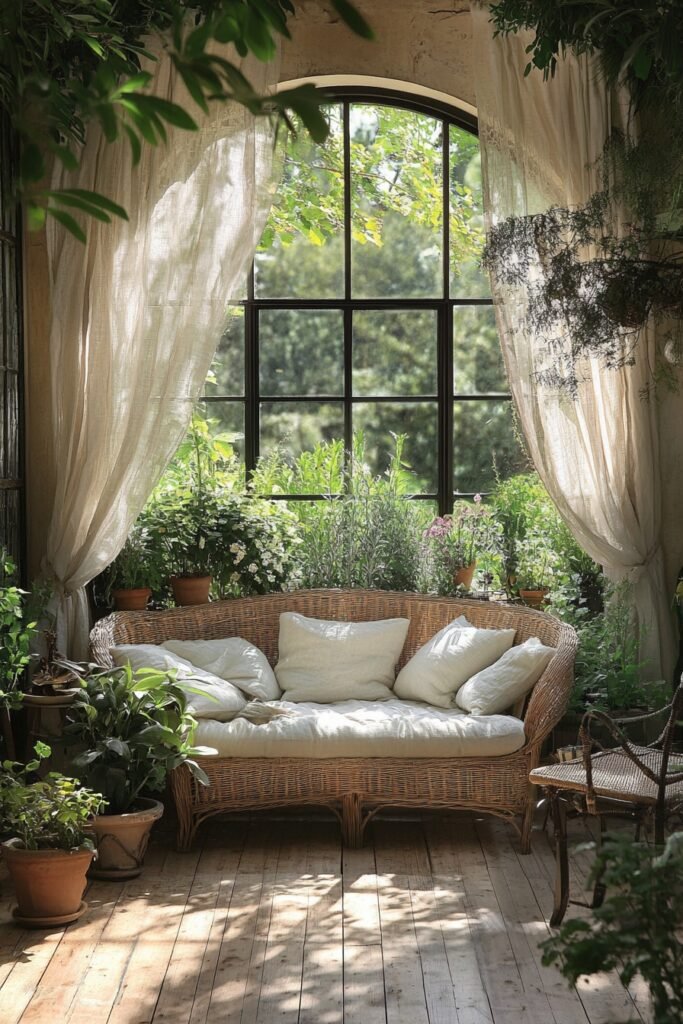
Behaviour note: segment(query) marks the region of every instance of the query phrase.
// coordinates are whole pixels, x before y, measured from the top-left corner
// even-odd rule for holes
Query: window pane
[[[442,260],[443,198],[442,191],[442,123],[437,119],[408,110],[365,104],[352,104],[350,108],[352,249],[352,292],[355,297],[378,298],[397,296],[406,298],[439,296],[443,295]]]
[[[470,394],[500,392],[505,393],[509,391],[500,347],[493,306],[460,306],[453,309],[453,340],[454,394]]]
[[[20,498],[20,492],[16,490],[0,490],[0,546],[5,546],[15,565],[19,566],[21,561]]]
[[[397,402],[385,403],[354,403],[353,412],[354,431],[363,431],[365,436],[367,460],[374,473],[382,473],[388,467],[391,454],[395,448],[394,435],[403,434],[407,436],[403,452],[403,464],[415,474],[414,491],[436,492],[437,486],[437,407],[436,402],[403,403]]]
[[[518,435],[518,429],[513,419],[513,407],[510,401],[481,400],[454,403],[454,486],[456,493],[490,492],[496,484],[496,475],[503,480],[517,472],[528,471],[529,463]]]
[[[259,357],[261,394],[266,395],[343,395],[344,375],[343,314],[338,310],[286,310],[271,309],[259,311]]]
[[[435,310],[373,311],[355,311],[353,315],[353,394],[358,396],[425,395],[435,394],[437,389],[437,315]]]
[[[343,403],[294,402],[290,403],[274,402],[263,402],[261,406],[260,453],[263,457],[270,448],[278,446],[287,457],[295,458],[303,452],[312,450],[318,442],[344,437]]]
[[[481,162],[478,138],[469,132],[451,124],[449,132],[449,154],[450,218],[449,225],[451,278],[450,282],[451,296],[455,298],[471,298],[488,297],[490,293],[488,278],[478,265],[484,242],[483,213],[481,175]]]
[[[213,437],[225,434],[233,447],[236,462],[237,486],[243,489],[245,482],[244,455],[244,438],[245,426],[244,403],[240,401],[221,401],[200,403],[202,414],[207,418]]]
[[[227,325],[220,341],[205,387],[205,395],[210,396],[222,396],[231,397],[244,395],[245,373],[245,322],[244,309],[241,305],[229,308]]]
[[[344,196],[342,106],[334,104],[324,108],[330,123],[330,132],[324,144],[317,144],[312,141],[308,132],[296,118],[297,136],[288,135],[282,175],[273,206],[255,258],[255,295],[261,298],[337,298],[344,294],[343,225]]]

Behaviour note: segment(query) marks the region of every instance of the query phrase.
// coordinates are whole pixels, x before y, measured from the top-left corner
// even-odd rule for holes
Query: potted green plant
[[[531,608],[540,609],[544,606],[550,589],[554,562],[553,553],[549,548],[545,538],[532,532],[517,546],[515,586],[523,603]]]
[[[7,753],[11,757],[15,756],[10,712],[22,704],[23,694],[20,685],[22,677],[32,659],[30,644],[37,631],[35,622],[27,621],[26,602],[26,592],[15,585],[13,579],[16,567],[4,549],[0,553],[0,649],[0,723]]]
[[[106,572],[105,595],[109,604],[113,603],[115,610],[144,610],[154,590],[160,589],[162,580],[149,538],[148,531],[136,524],[129,534],[123,547]]]
[[[427,559],[433,562],[436,575],[451,577],[453,588],[461,588],[466,591],[471,590],[478,555],[493,548],[497,544],[498,530],[491,508],[483,504],[481,496],[476,494],[472,503],[462,501],[456,502],[452,514],[434,519],[424,532],[423,537]]]
[[[41,780],[31,782],[30,775],[38,769],[41,759],[50,756],[51,749],[39,742],[35,748],[37,758],[25,765],[7,760],[3,762],[0,778],[0,832],[12,836],[2,843],[3,858],[14,884],[17,901],[13,914],[15,921],[24,927],[46,928],[67,924],[79,918],[88,906],[82,899],[86,884],[86,873],[95,853],[89,828],[94,816],[103,806],[102,797],[62,774],[50,773]]]
[[[168,774],[182,764],[187,764],[196,778],[205,784],[209,781],[192,757],[208,751],[192,747],[190,740],[194,720],[187,711],[185,692],[170,674],[150,669],[133,671],[129,665],[112,668],[72,665],[81,680],[81,688],[68,712],[64,733],[67,741],[77,744],[79,749],[72,761],[74,771],[82,782],[102,793],[107,802],[107,813],[96,817],[93,826],[97,841],[98,861],[92,873],[95,877],[120,879],[135,877],[140,873],[152,826],[163,812],[163,803],[148,795],[163,792]]]

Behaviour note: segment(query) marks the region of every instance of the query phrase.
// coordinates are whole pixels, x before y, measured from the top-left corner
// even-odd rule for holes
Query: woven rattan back
[[[517,606],[484,601],[434,597],[411,593],[359,590],[334,590],[330,589],[278,593],[157,612],[119,612],[99,621],[91,633],[92,658],[99,664],[111,665],[110,647],[119,644],[159,644],[168,639],[209,639],[240,636],[259,647],[272,664],[276,663],[280,613],[293,610],[309,617],[345,621],[366,621],[398,617],[410,618],[410,626],[399,668],[428,640],[444,626],[463,613],[474,626],[481,628],[514,628],[516,645],[533,636],[558,651],[535,688],[525,718],[528,733],[531,724],[534,735],[539,727],[547,731],[559,719],[567,703],[571,686],[576,637],[572,629],[547,614]]]

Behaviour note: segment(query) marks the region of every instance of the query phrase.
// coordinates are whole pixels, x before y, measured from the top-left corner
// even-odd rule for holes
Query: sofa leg
[[[342,821],[342,834],[344,844],[351,848],[359,848],[363,841],[363,812],[361,796],[357,793],[351,793],[342,797],[341,805]]]

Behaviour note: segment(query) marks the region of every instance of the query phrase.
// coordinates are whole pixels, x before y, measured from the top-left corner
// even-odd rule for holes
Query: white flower
[[[253,562],[247,566],[247,571],[252,574],[256,574],[258,571],[258,566]]]
[[[240,549],[240,545],[236,543],[232,543],[229,548],[229,551],[234,554],[238,553]]]
[[[243,550],[238,550],[235,556],[234,560],[234,564],[237,565],[244,559],[246,552]]]
[[[240,580],[240,575],[238,572],[234,572],[231,574],[230,581],[233,583],[238,583]]]

